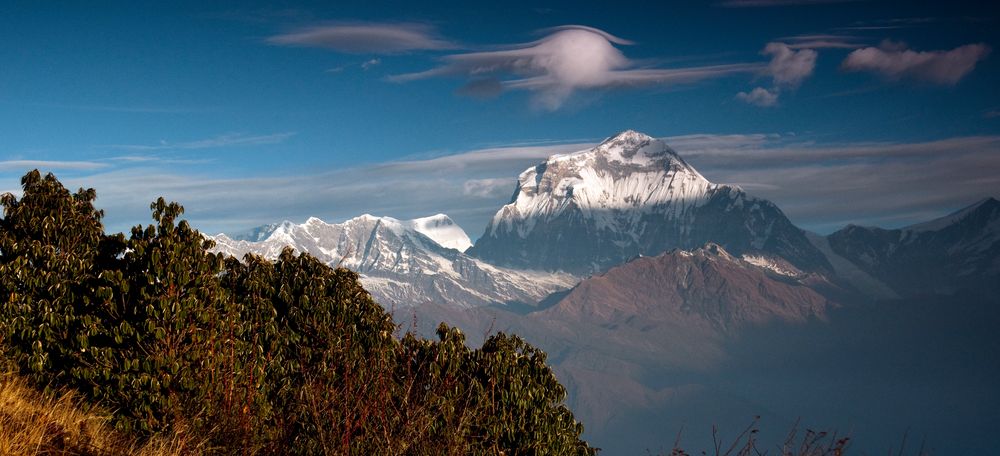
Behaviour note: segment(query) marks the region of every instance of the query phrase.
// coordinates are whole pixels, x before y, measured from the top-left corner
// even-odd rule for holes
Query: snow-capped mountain
[[[850,225],[826,237],[832,251],[849,261],[859,269],[885,283],[902,297],[933,293],[952,293],[962,289],[1000,288],[1000,202],[993,198],[986,198],[972,205],[941,218],[899,229],[888,229]]]
[[[471,243],[465,232],[444,214],[411,220],[399,220],[388,217],[377,217],[366,214],[338,224],[327,223],[317,218],[311,218],[301,225],[286,221],[277,225],[263,241],[234,240],[223,234],[213,236],[218,251],[240,258],[249,252],[273,259],[287,246],[301,252],[307,252],[331,266],[343,266],[361,273],[363,284],[376,300],[389,309],[428,303],[442,303],[462,307],[514,303],[531,305],[553,292],[572,286],[578,279],[567,274],[513,270],[495,267],[461,253],[457,248],[467,248]]]
[[[629,130],[610,138],[591,150],[555,156],[520,174],[512,201],[497,212],[481,237],[467,253],[499,265],[566,271],[583,274],[601,271],[640,255],[655,255],[674,248],[692,249],[716,241],[735,254],[782,258],[798,269],[808,271],[829,270],[829,264],[823,256],[772,202],[750,196],[738,187],[711,183],[660,140]]]
[[[253,242],[257,242],[265,240],[282,224],[279,223],[272,223],[256,227],[247,231],[234,234],[230,237],[234,240],[243,240]]]

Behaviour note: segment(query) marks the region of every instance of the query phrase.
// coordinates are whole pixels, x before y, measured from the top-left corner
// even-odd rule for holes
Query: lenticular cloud
[[[633,43],[600,30],[582,26],[566,26],[548,30],[549,34],[539,40],[494,50],[451,55],[443,57],[441,66],[427,71],[393,76],[391,80],[401,82],[443,76],[464,76],[474,80],[463,89],[463,93],[476,96],[478,87],[487,87],[495,92],[498,86],[503,90],[528,90],[534,92],[536,104],[545,109],[556,110],[577,90],[650,85],[667,85],[689,83],[736,73],[754,72],[762,69],[761,64],[734,64],[679,68],[644,68],[625,56],[616,45],[629,45]],[[491,79],[497,84],[484,84]]]

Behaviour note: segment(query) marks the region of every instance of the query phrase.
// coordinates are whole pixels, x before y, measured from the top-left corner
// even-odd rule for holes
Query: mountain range
[[[762,379],[754,395],[779,397],[772,384],[791,391],[804,385],[782,383],[802,372],[754,369],[784,355],[804,363],[817,353],[840,360],[846,370],[835,370],[827,376],[853,382],[853,367],[876,352],[899,358],[898,339],[923,341],[928,330],[919,317],[959,307],[974,321],[955,324],[977,327],[997,319],[995,294],[1000,288],[1000,202],[991,197],[937,220],[898,229],[848,226],[825,237],[796,227],[774,203],[748,194],[736,186],[711,183],[661,140],[627,130],[586,151],[554,156],[518,175],[512,200],[498,210],[475,243],[445,214],[407,221],[364,215],[335,225],[312,218],[301,224],[286,222],[264,226],[238,236],[215,235],[216,250],[242,258],[247,252],[273,258],[286,247],[311,254],[329,264],[355,269],[374,299],[425,324],[410,328],[430,336],[438,321],[447,321],[473,334],[501,330],[520,334],[550,354],[550,361],[570,393],[570,405],[588,426],[588,433],[613,454],[639,452],[663,443],[662,432],[695,423],[710,429],[712,416],[747,417],[759,414],[787,420],[788,414],[754,398],[743,383],[727,383],[727,376],[753,371]],[[821,418],[858,423],[852,416],[832,412],[843,405],[806,396]],[[896,320],[913,323],[901,335],[877,326],[874,335],[853,333],[860,328]],[[987,358],[1000,350],[988,332],[980,330],[978,354]],[[847,336],[878,340],[862,348],[842,338]],[[992,419],[991,408],[971,408],[971,414]],[[994,393],[979,404],[1000,404]],[[911,302],[945,304],[921,307]]]
[[[553,292],[572,286],[578,279],[568,274],[555,274],[497,267],[462,253],[471,243],[461,228],[444,214],[412,220],[402,221],[387,217],[376,217],[366,214],[338,224],[327,223],[313,217],[299,225],[287,221],[254,231],[259,241],[237,240],[222,234],[213,236],[217,250],[241,258],[248,252],[274,259],[287,247],[310,254],[332,266],[344,266],[360,273],[363,285],[381,304],[390,309],[407,307],[433,302],[459,307],[490,305],[498,303],[534,304]]]

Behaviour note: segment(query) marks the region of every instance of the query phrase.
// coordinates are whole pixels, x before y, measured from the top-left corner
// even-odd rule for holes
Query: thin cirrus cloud
[[[592,143],[574,143],[494,147],[458,154],[421,159],[401,160],[337,170],[291,175],[270,175],[250,177],[225,177],[207,168],[180,172],[156,165],[107,168],[62,179],[67,187],[96,187],[98,194],[97,205],[107,211],[106,226],[111,230],[126,230],[135,223],[149,220],[149,202],[160,196],[184,204],[187,216],[198,229],[211,233],[224,231],[230,234],[283,219],[298,221],[314,216],[329,220],[342,220],[365,213],[408,219],[444,212],[476,236],[494,211],[508,200],[516,186],[516,174],[553,154],[576,151],[590,147]],[[0,187],[15,187],[16,179],[0,180]]]
[[[416,51],[436,51],[457,49],[459,45],[440,36],[431,25],[419,23],[334,23],[303,28],[268,38],[266,42],[276,45],[325,48],[344,53],[361,54],[395,54]]]
[[[174,172],[159,167],[103,168],[65,178],[68,187],[96,187],[99,206],[107,210],[107,226],[112,230],[124,229],[149,218],[149,202],[160,196],[183,203],[194,226],[207,232],[235,232],[282,219],[301,221],[312,215],[331,221],[347,219],[366,212],[404,219],[445,212],[475,237],[502,205],[510,201],[518,173],[551,155],[587,149],[594,144],[583,143],[531,146],[497,147],[432,158],[389,162],[340,170],[284,176],[222,177],[210,171]],[[1000,136],[951,137],[928,141],[817,143],[814,138],[785,134],[700,134],[662,138],[712,182],[740,184],[751,194],[773,200],[792,220],[805,228],[828,232],[854,222],[892,227],[928,220],[988,196],[998,197],[995,189],[1000,188]],[[0,183],[0,187],[16,187],[14,177]]]
[[[852,35],[830,34],[806,34],[781,38],[779,41],[786,43],[792,49],[857,49],[865,46],[859,43],[860,38]]]
[[[162,141],[157,144],[116,144],[100,146],[111,149],[133,151],[191,150],[246,146],[272,145],[281,143],[296,135],[293,131],[263,135],[249,135],[236,133],[220,135],[205,139],[181,142]]]
[[[534,93],[533,102],[545,110],[557,110],[578,90],[618,88],[642,86],[688,84],[735,74],[760,72],[764,66],[757,63],[726,64],[680,68],[655,68],[643,67],[623,54],[615,45],[630,45],[635,43],[594,28],[582,26],[564,26],[546,30],[547,35],[536,41],[508,46],[493,50],[455,54],[443,57],[441,65],[430,70],[393,76],[388,79],[395,82],[406,82],[437,77],[465,77],[471,81],[458,91],[465,95],[490,97],[507,90],[524,90]]]
[[[106,167],[107,165],[103,163],[90,161],[69,161],[47,160],[4,160],[0,162],[0,171],[17,171],[35,169],[58,170],[93,170]]]
[[[807,138],[785,135],[689,135],[663,139],[705,176],[714,182],[739,184],[752,194],[772,200],[795,222],[808,229],[826,232],[838,229],[849,223],[894,227],[930,220],[987,197],[1000,197],[996,190],[1000,185],[1000,136],[970,136],[911,142],[870,142],[816,143]]]
[[[977,63],[987,57],[992,50],[988,45],[981,43],[963,45],[950,50],[926,51],[914,51],[903,43],[885,40],[877,47],[868,47],[856,50],[850,53],[840,66],[844,71],[877,73],[889,80],[895,81],[908,78],[943,85],[954,85],[974,70]]]

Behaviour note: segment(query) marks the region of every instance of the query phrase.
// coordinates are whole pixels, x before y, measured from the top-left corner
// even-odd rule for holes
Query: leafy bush
[[[5,360],[37,385],[73,389],[115,411],[114,426],[147,436],[187,428],[212,441],[220,453],[283,454],[591,454],[597,452],[580,439],[583,429],[563,403],[567,394],[545,362],[545,354],[516,337],[497,333],[478,350],[469,350],[460,331],[442,324],[435,342],[407,334],[398,339],[392,319],[361,286],[354,271],[329,267],[310,256],[286,249],[274,263],[249,254],[242,262],[208,252],[213,244],[182,220],[183,207],[159,199],[151,205],[154,224],[134,227],[129,236],[104,234],[93,188],[70,194],[53,175],[33,171],[22,177],[23,197],[3,194],[4,217],[0,221],[0,347]]]

